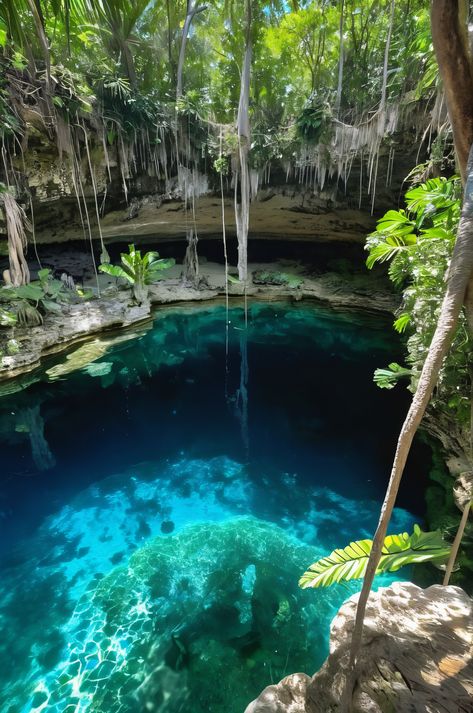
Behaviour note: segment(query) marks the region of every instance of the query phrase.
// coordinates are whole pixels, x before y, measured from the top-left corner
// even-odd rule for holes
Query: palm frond
[[[395,572],[405,565],[429,561],[437,564],[441,564],[447,561],[450,551],[450,545],[444,540],[440,531],[424,532],[415,524],[413,534],[402,533],[385,537],[380,561],[376,573]],[[338,582],[361,578],[365,574],[372,545],[372,540],[366,539],[353,542],[343,549],[336,549],[327,557],[323,558],[312,564],[300,579],[298,584],[302,588],[310,588],[325,587]]]

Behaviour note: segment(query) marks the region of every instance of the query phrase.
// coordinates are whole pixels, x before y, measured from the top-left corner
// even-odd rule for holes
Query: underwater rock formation
[[[353,702],[353,713],[458,713],[472,710],[473,690],[473,601],[460,588],[435,585],[424,590],[408,582],[397,582],[370,595],[365,622],[364,643],[359,659],[357,682]],[[287,677],[278,684],[268,687],[246,708],[246,713],[324,713],[338,710],[344,682],[343,665],[347,658],[358,594],[345,603],[332,623],[330,649],[330,654],[321,670],[311,680],[299,673]]]
[[[289,666],[303,666],[308,657],[316,660],[325,642],[317,622],[331,604],[327,594],[310,601],[297,586],[297,577],[305,563],[316,556],[315,549],[289,536],[279,527],[251,518],[237,518],[220,524],[200,524],[187,527],[177,534],[155,538],[136,551],[125,565],[117,567],[100,580],[93,582],[82,597],[64,630],[68,643],[66,659],[37,684],[30,701],[31,711],[54,713],[89,709],[95,713],[131,712],[150,710],[169,713],[184,710],[200,713],[223,710],[239,713],[262,679],[270,681],[284,675]],[[234,690],[234,705],[228,709],[228,689]]]

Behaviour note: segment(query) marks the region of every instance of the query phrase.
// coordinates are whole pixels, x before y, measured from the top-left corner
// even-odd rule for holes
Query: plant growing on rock
[[[132,243],[128,247],[128,253],[121,253],[121,265],[117,265],[103,264],[99,266],[100,271],[109,275],[126,280],[132,287],[133,296],[137,303],[141,304],[147,300],[148,296],[148,286],[158,281],[162,278],[162,271],[171,268],[175,263],[174,259],[160,259],[157,251],[149,251],[142,257],[141,251],[136,249]]]
[[[78,291],[69,289],[61,280],[55,279],[52,275],[51,270],[45,268],[38,271],[38,280],[16,287],[4,287],[0,289],[0,301],[8,303],[8,309],[0,309],[0,324],[11,326],[16,323],[25,327],[41,326],[44,315],[49,312],[60,313],[63,305],[69,302],[76,297],[81,297]],[[3,323],[1,319],[2,313],[6,315]],[[83,293],[84,299],[89,293]]]
[[[410,370],[398,366],[375,370],[375,382],[383,388],[392,388],[400,377],[411,376],[411,390],[415,391],[419,377],[435,328],[445,287],[444,278],[453,250],[460,214],[460,200],[461,186],[459,177],[430,179],[406,192],[406,210],[389,210],[378,222],[376,231],[367,237],[366,248],[369,253],[366,263],[370,270],[377,264],[389,263],[388,274],[395,286],[403,289],[403,300],[400,312],[394,323],[395,330],[407,335],[407,359]],[[468,333],[466,317],[461,314],[451,349],[442,367],[432,405],[448,417],[469,425],[470,410],[469,399],[469,356],[471,352],[471,338]]]

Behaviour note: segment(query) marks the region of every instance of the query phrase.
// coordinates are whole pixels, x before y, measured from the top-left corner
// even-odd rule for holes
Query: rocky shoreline
[[[0,359],[0,380],[10,379],[37,368],[44,357],[62,351],[78,341],[108,331],[130,327],[151,318],[153,310],[162,305],[222,300],[225,296],[225,280],[223,266],[212,263],[205,263],[199,288],[185,284],[177,274],[180,268],[176,266],[170,277],[150,287],[148,301],[140,305],[132,304],[131,290],[120,288],[105,276],[100,277],[103,291],[101,297],[80,303],[64,306],[61,313],[47,313],[43,325],[32,328],[14,328],[2,330],[0,348],[4,355]],[[252,283],[245,288],[238,284],[229,284],[229,298],[270,299],[315,300],[337,308],[374,312],[391,313],[396,309],[396,297],[380,284],[374,291],[372,281],[363,279],[359,275],[341,276],[334,273],[326,273],[319,276],[307,275],[302,265],[290,265],[290,275],[298,283],[294,286]],[[264,267],[265,272],[281,270],[281,264],[263,265],[250,265],[253,275]],[[5,346],[12,338],[18,347],[10,355]]]

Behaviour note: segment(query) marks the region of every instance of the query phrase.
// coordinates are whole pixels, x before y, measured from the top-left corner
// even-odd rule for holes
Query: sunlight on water
[[[7,539],[2,546],[0,593],[1,640],[0,709],[9,713],[71,713],[212,712],[239,713],[264,686],[295,670],[314,672],[328,653],[329,622],[342,602],[359,587],[354,583],[325,590],[301,591],[296,581],[310,562],[352,539],[372,536],[397,428],[406,399],[377,391],[371,381],[372,369],[389,361],[396,350],[383,323],[299,305],[252,305],[247,333],[240,309],[231,309],[228,352],[225,347],[225,310],[219,307],[159,312],[153,329],[142,328],[141,334],[108,338],[57,361],[27,379],[30,386],[0,399],[0,436],[8,471],[0,482],[0,508]],[[396,509],[391,531],[407,531],[415,520],[407,509]]]

